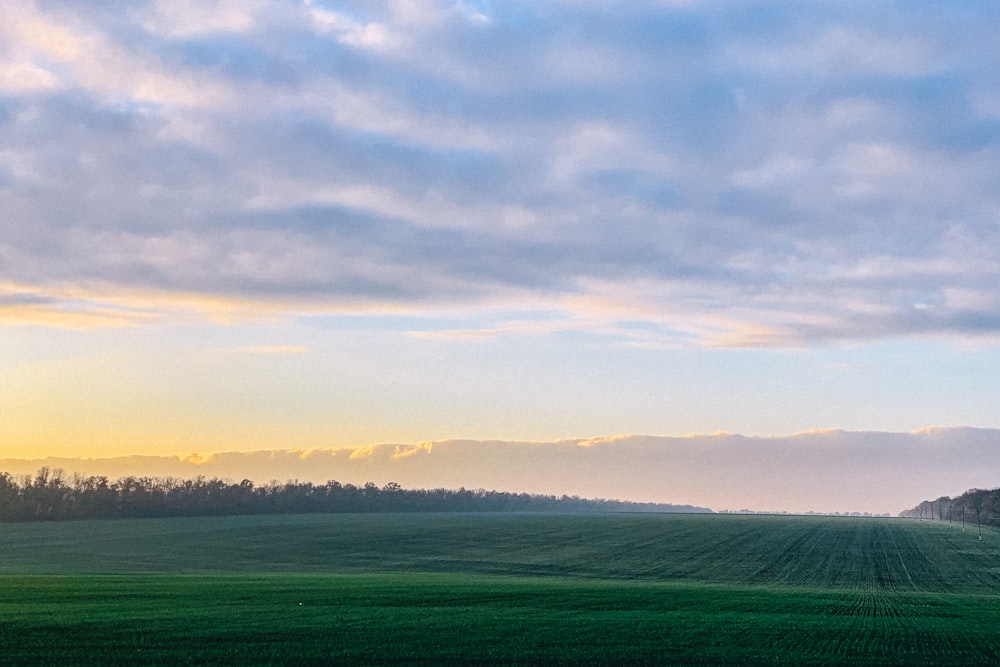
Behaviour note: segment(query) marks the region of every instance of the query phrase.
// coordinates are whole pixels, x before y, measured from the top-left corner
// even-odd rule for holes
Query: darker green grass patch
[[[914,664],[991,664],[1000,659],[997,648],[1000,607],[993,596],[910,594],[893,601],[900,613],[883,616],[841,611],[864,608],[871,601],[854,591],[635,581],[602,581],[445,574],[291,575],[186,576],[182,575],[6,577],[0,587],[0,646],[5,660],[17,664],[505,664]]]

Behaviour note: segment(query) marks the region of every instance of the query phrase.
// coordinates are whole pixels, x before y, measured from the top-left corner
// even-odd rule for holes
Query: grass
[[[11,664],[583,664],[715,664],[972,665],[1000,663],[1000,557],[996,532],[988,531],[983,541],[957,527],[917,521],[804,517],[648,515],[359,515],[345,516],[249,517],[0,525],[0,662]]]

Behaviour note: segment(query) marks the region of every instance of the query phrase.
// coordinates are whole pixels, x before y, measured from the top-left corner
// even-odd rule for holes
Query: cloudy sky
[[[930,426],[1000,427],[1000,57],[995,38],[1000,6],[988,2],[618,2],[582,0],[140,1],[95,3],[7,0],[0,28],[0,457],[28,458],[353,447],[450,439],[551,441],[629,434],[672,436],[725,431],[762,439],[827,428],[910,434]]]

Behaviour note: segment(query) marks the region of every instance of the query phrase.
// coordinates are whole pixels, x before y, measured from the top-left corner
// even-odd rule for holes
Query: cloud
[[[320,32],[330,32],[336,35],[338,42],[354,46],[377,48],[387,45],[391,38],[383,24],[375,22],[361,24],[340,13],[321,8],[311,8],[310,15]]]
[[[1000,331],[1000,305],[990,289],[1000,278],[996,257],[1000,134],[992,7],[794,6],[773,2],[747,9],[681,2],[608,7],[600,3],[355,2],[136,3],[125,12],[66,3],[13,2],[0,29],[0,228],[0,267],[6,280],[38,295],[71,288],[98,307],[68,316],[64,299],[0,309],[4,323],[84,326],[142,324],[115,295],[145,295],[141,310],[153,319],[177,317],[172,300],[195,297],[211,303],[284,303],[283,313],[440,309],[467,315],[494,312],[515,293],[520,303],[494,331],[518,331],[525,312],[557,314],[563,327],[644,346],[782,347],[909,337],[988,338]]]
[[[189,0],[156,0],[146,13],[144,25],[151,33],[183,38],[201,34],[238,33],[245,33],[253,29],[257,24],[256,13],[266,4],[260,2],[234,1],[230,0],[208,4]]]
[[[434,445],[431,441],[409,446],[396,446],[392,455],[392,460],[398,460],[423,454],[432,454]]]
[[[0,459],[0,469],[15,474],[29,474],[42,465],[82,474],[171,476],[188,477],[202,475],[236,479],[248,478],[261,483],[291,479],[321,483],[331,479],[353,484],[398,482],[409,488],[478,488],[695,504],[720,509],[898,512],[926,498],[958,494],[971,487],[995,487],[1000,468],[996,447],[1000,430],[931,427],[908,433],[856,432],[828,429],[767,438],[727,434],[670,437],[622,435],[553,442],[451,441],[425,442],[413,445],[373,444],[354,448],[212,453],[172,457],[128,457],[101,459],[50,458],[33,460]]]
[[[376,446],[372,445],[365,445],[353,449],[350,454],[349,459],[352,460],[360,460],[372,458],[376,454],[377,450]]]
[[[0,68],[0,89],[21,94],[49,90],[58,87],[58,77],[50,70],[29,63],[21,62],[7,64]]]
[[[82,329],[109,327],[136,326],[150,321],[152,317],[150,313],[128,305],[117,298],[113,299],[71,288],[45,288],[38,290],[29,286],[0,282],[0,325],[40,325],[59,328]]]

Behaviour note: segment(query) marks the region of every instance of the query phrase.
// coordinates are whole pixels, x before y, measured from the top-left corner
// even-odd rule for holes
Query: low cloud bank
[[[355,448],[234,452],[163,457],[0,459],[0,469],[16,475],[32,473],[42,466],[87,475],[126,476],[218,477],[235,480],[247,478],[259,483],[292,479],[321,483],[331,479],[356,484],[371,481],[380,485],[392,481],[409,488],[477,488],[521,492],[561,494],[706,506],[716,510],[762,510],[896,513],[926,498],[958,494],[971,487],[992,488],[1000,485],[1000,429],[931,428],[909,433],[818,431],[779,437],[752,437],[729,434],[678,437],[634,436],[541,442],[453,440],[412,444],[374,444]]]

